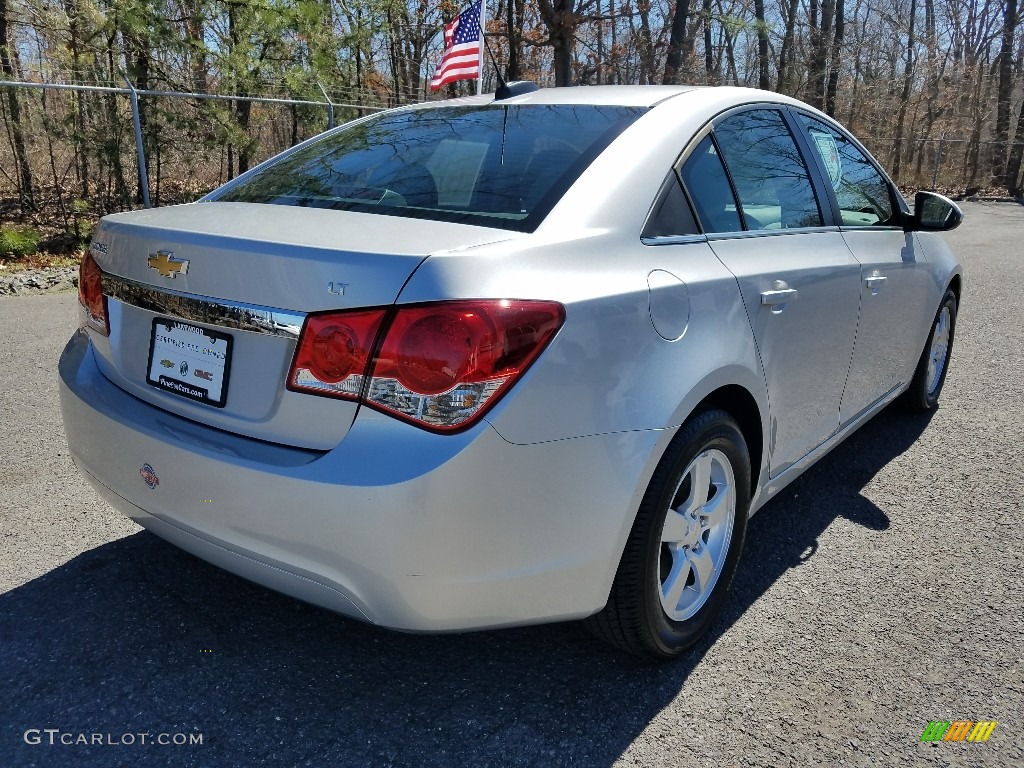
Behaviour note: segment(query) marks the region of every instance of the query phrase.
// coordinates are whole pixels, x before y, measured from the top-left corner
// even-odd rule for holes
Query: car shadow
[[[889,517],[859,493],[879,470],[913,444],[929,420],[889,408],[783,492],[750,522],[746,552],[726,610],[712,631],[686,657],[667,665],[644,664],[606,649],[574,623],[458,635],[407,635],[376,629],[265,590],[189,556],[143,531],[84,553],[43,576],[0,596],[0,686],[7,693],[0,708],[4,765],[328,765],[332,766],[445,765],[502,766],[611,765],[659,712],[672,701],[707,651],[784,573],[813,557],[820,534],[840,516],[884,535]],[[159,734],[201,736],[202,744],[151,746]],[[94,734],[121,746],[60,744]],[[28,729],[40,729],[39,744],[25,743]],[[47,728],[61,731],[50,746]]]

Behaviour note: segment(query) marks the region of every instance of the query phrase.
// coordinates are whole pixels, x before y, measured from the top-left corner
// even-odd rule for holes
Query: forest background
[[[1024,0],[489,0],[486,30],[494,62],[486,61],[484,90],[497,86],[495,63],[507,80],[530,79],[544,86],[677,83],[728,84],[763,88],[795,96],[836,117],[859,137],[905,189],[934,188],[963,196],[984,189],[1020,197],[1024,148]],[[338,123],[373,109],[475,92],[475,82],[453,84],[434,94],[427,87],[443,46],[443,26],[463,8],[450,0],[0,0],[0,81],[93,86],[231,96],[226,100],[140,95],[139,114],[153,204],[189,201],[281,150],[327,128],[329,98]],[[129,98],[125,94],[0,86],[0,258],[80,249],[98,215],[139,206],[143,198]],[[246,101],[241,97],[269,97],[325,103],[283,104]]]

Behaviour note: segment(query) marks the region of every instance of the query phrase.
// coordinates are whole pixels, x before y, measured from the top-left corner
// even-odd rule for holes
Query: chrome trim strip
[[[262,306],[198,296],[168,289],[160,289],[117,276],[106,274],[102,278],[103,292],[109,297],[138,308],[188,321],[249,332],[295,339],[299,338],[306,314]]]
[[[815,233],[839,233],[840,229],[836,226],[821,226],[819,227],[803,227],[797,228],[748,230],[719,233],[708,233],[707,237],[709,242],[713,241],[731,239],[741,239],[767,237],[792,236]]]
[[[840,225],[839,229],[843,232],[874,231],[906,231],[905,228],[897,225],[860,225],[856,226],[850,225]]]
[[[654,236],[648,237],[641,237],[642,244],[646,246],[655,246],[685,244],[701,242],[706,243],[708,239],[706,235],[700,234],[690,234],[688,235]]]
[[[739,230],[731,232],[669,236],[641,237],[642,244],[649,246],[674,245],[698,242],[710,242],[729,239],[738,239],[826,232],[841,232],[840,228],[835,226],[823,226],[821,227],[808,227],[785,229],[759,230]],[[865,228],[857,227],[858,231]]]

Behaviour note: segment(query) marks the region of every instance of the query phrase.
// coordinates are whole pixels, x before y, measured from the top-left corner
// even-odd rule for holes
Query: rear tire
[[[908,409],[919,412],[928,412],[936,407],[948,370],[948,366],[955,331],[957,312],[957,299],[952,290],[947,289],[935,316],[928,339],[923,350],[910,386],[903,396],[903,403]]]
[[[627,541],[606,607],[586,621],[589,629],[600,638],[633,655],[654,659],[668,659],[678,656],[694,644],[711,626],[723,605],[737,567],[745,535],[750,499],[750,459],[743,436],[734,419],[727,412],[715,409],[699,413],[684,424],[656,468]]]

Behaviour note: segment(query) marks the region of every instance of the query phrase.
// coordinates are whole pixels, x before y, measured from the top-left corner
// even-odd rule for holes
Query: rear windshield
[[[445,107],[392,112],[343,127],[271,163],[248,178],[213,193],[206,200],[261,203],[352,210],[396,216],[471,223],[520,231],[532,231],[580,174],[615,137],[646,110],[633,107],[582,105],[488,105],[480,107]]]

